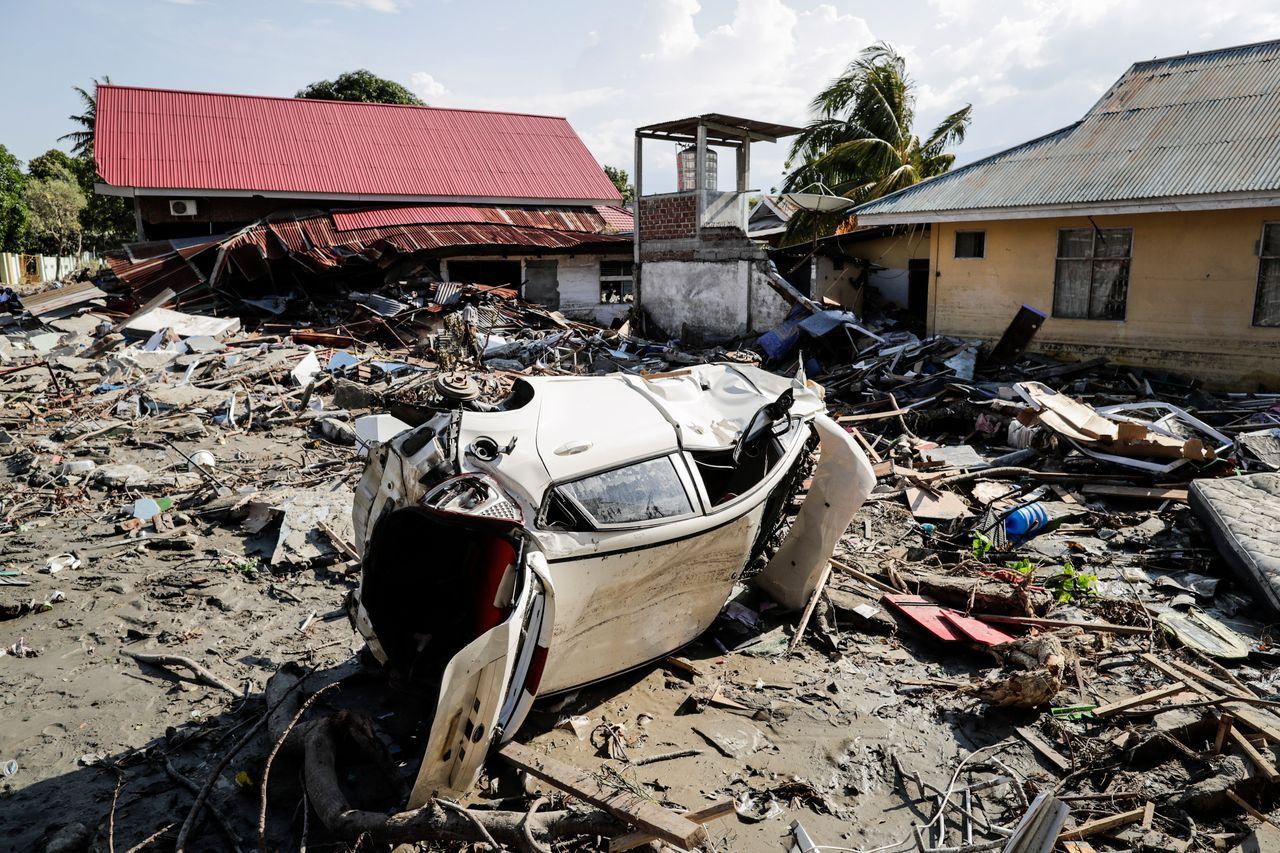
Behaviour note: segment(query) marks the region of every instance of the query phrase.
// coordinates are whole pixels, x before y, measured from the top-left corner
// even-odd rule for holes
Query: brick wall
[[[696,198],[693,193],[647,196],[640,199],[640,225],[642,241],[681,239],[693,238],[696,234]]]

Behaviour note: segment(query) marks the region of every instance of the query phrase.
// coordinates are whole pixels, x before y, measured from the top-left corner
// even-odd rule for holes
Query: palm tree
[[[971,119],[972,105],[967,105],[946,117],[923,142],[913,132],[915,97],[913,81],[906,75],[904,58],[889,45],[881,41],[863,50],[847,69],[816,96],[811,104],[812,120],[794,142],[787,161],[788,168],[800,162],[784,181],[784,191],[800,192],[816,183],[859,204],[948,171],[956,156],[946,149],[962,142]],[[801,213],[791,219],[787,237],[814,237],[832,233],[848,215]]]
[[[78,115],[69,116],[70,120],[80,125],[83,129],[70,132],[59,137],[58,141],[68,140],[72,142],[72,154],[76,156],[93,157],[94,130],[96,121],[96,103],[97,89],[99,85],[111,85],[110,76],[104,75],[101,81],[93,79],[93,94],[78,86],[72,88],[80,97],[85,106],[85,111]]]

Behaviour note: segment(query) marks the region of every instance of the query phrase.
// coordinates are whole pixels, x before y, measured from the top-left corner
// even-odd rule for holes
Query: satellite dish
[[[856,206],[856,202],[841,196],[818,193],[797,192],[783,194],[786,199],[799,208],[809,211],[823,213],[832,213],[847,210]]]

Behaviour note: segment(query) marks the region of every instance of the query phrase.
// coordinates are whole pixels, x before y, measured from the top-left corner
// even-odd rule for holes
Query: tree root
[[[271,709],[269,731],[279,743],[277,761],[289,755],[302,756],[305,794],[319,819],[334,836],[350,841],[363,837],[371,841],[395,844],[429,841],[482,842],[499,845],[503,849],[543,851],[551,840],[583,835],[612,837],[627,830],[623,823],[602,810],[575,807],[543,813],[470,809],[434,800],[417,809],[393,814],[352,808],[338,781],[337,748],[343,738],[355,743],[361,754],[376,760],[385,749],[368,720],[347,711],[299,723],[295,719],[302,703],[300,691],[292,690],[301,677],[282,669],[267,685],[267,703]]]

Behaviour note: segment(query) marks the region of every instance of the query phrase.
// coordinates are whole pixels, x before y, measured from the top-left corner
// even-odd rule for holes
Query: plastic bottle
[[[1048,523],[1048,515],[1044,505],[1037,501],[1019,507],[1008,515],[1004,520],[1006,534],[1012,541],[1019,542],[1034,535],[1045,527]]]

